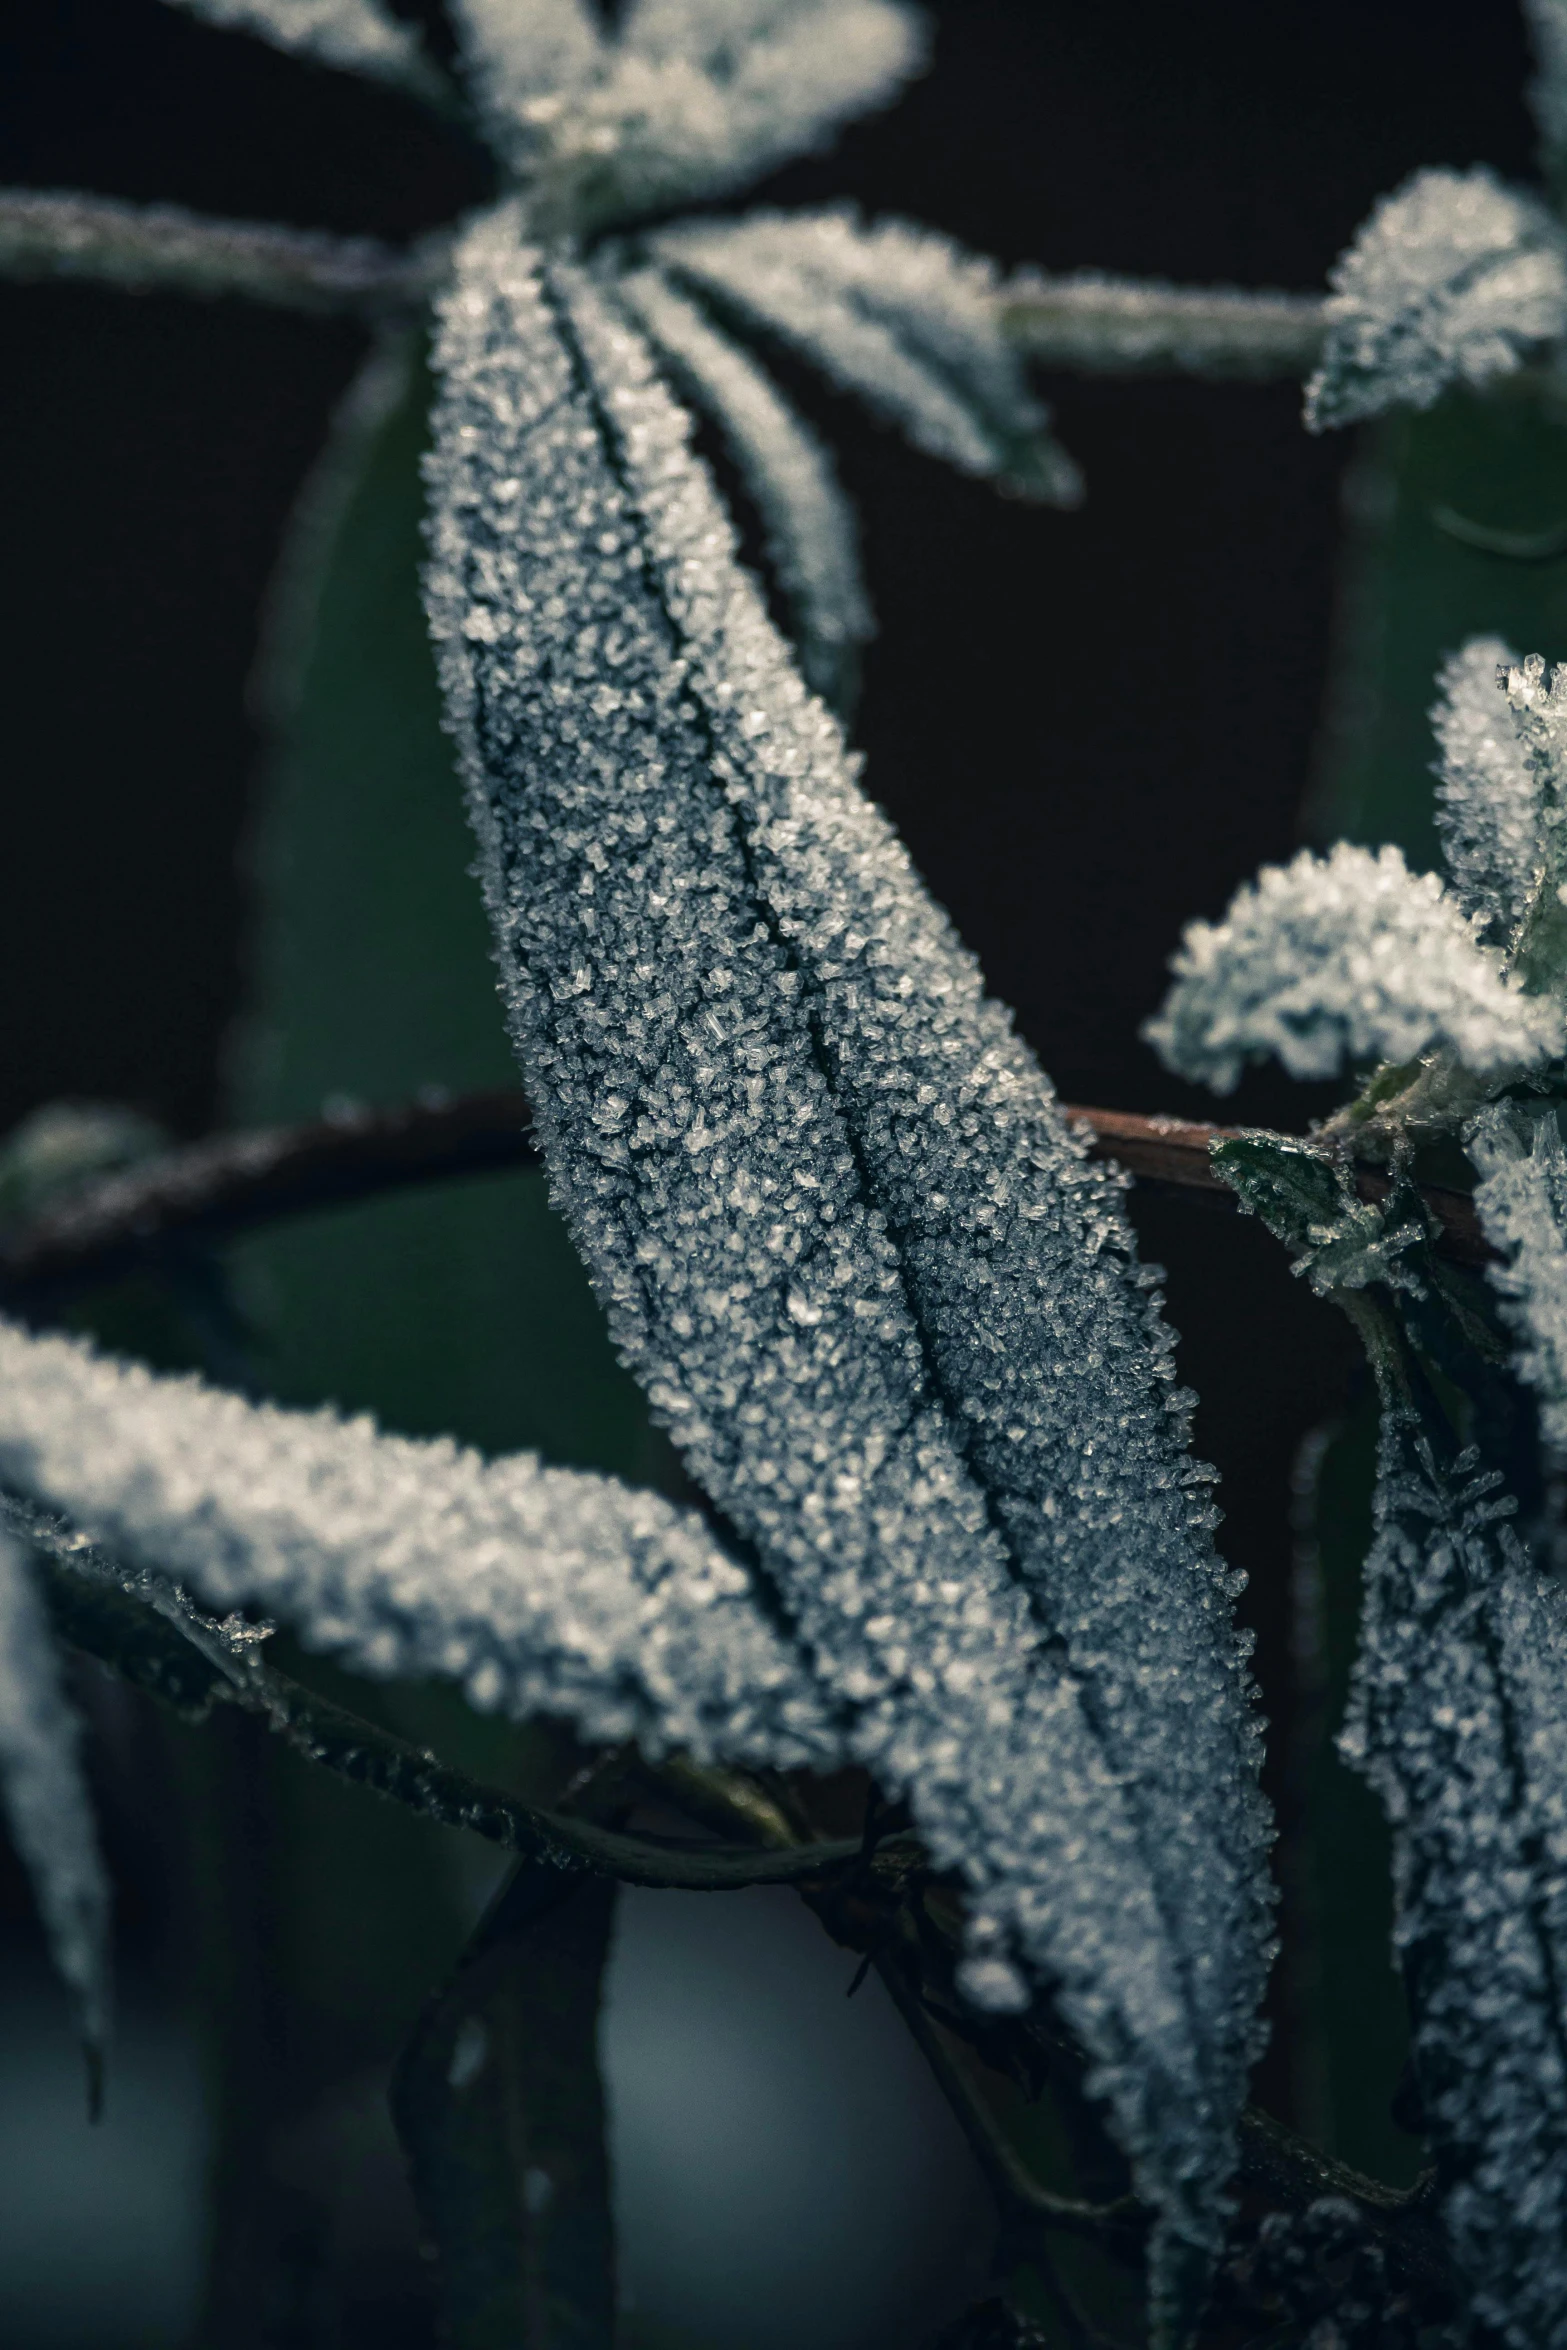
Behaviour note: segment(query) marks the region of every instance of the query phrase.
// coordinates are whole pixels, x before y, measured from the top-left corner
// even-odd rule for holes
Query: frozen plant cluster
[[[1503,1299],[1503,1312],[1518,1342],[1514,1366],[1539,1396],[1542,1434],[1558,1455],[1567,1456],[1567,1155],[1554,1106],[1496,1103],[1480,1112],[1464,1138],[1479,1177],[1474,1202],[1484,1233],[1500,1257],[1492,1278]]]
[[[315,57],[325,64],[395,81],[423,82],[427,74],[415,30],[375,0],[170,0],[174,4],[220,28],[254,34],[277,47]]]
[[[1466,914],[1477,919],[1489,944],[1510,947],[1538,886],[1544,851],[1542,780],[1530,748],[1520,731],[1512,702],[1498,692],[1499,681],[1514,670],[1524,676],[1517,655],[1498,637],[1474,638],[1445,662],[1438,676],[1438,699],[1430,714],[1438,746],[1437,823],[1453,895]]]
[[[1270,866],[1237,893],[1220,924],[1191,923],[1171,964],[1176,983],[1143,1034],[1173,1071],[1228,1093],[1248,1061],[1273,1056],[1298,1080],[1327,1079],[1354,1062],[1405,1063],[1440,1048],[1477,1073],[1495,1075],[1534,1067],[1561,1050],[1564,1020],[1557,1004],[1526,994],[1477,934],[1476,920],[1435,875],[1411,875],[1397,847],[1368,850],[1343,841],[1324,857],[1303,850],[1287,867]]]

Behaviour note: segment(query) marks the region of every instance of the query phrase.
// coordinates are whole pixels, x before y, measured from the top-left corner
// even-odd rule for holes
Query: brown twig
[[[137,1260],[172,1242],[214,1242],[263,1224],[427,1182],[539,1164],[526,1101],[519,1092],[500,1090],[443,1100],[432,1098],[388,1109],[352,1109],[315,1122],[219,1136],[85,1186],[0,1242],[0,1293],[16,1301],[117,1276]],[[1091,1157],[1118,1162],[1143,1183],[1197,1197],[1234,1212],[1236,1199],[1211,1168],[1208,1146],[1233,1130],[1200,1122],[1067,1105],[1067,1116],[1086,1138]],[[1467,1265],[1484,1265],[1492,1256],[1467,1196],[1428,1185],[1423,1194],[1439,1224],[1441,1254]],[[1356,1167],[1360,1196],[1374,1202],[1386,1196],[1389,1178],[1375,1168]]]

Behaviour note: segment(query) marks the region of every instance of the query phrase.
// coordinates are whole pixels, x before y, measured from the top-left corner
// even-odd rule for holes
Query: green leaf
[[[1473,634],[1492,634],[1556,660],[1567,650],[1567,425],[1532,386],[1503,389],[1490,398],[1454,393],[1426,414],[1401,413],[1373,429],[1345,485],[1349,524],[1340,589],[1340,638],[1322,752],[1306,824],[1307,836],[1323,843],[1342,836],[1370,844],[1395,841],[1416,868],[1440,867],[1431,771],[1434,749],[1428,717],[1439,663]],[[1498,533],[1527,540],[1537,557],[1526,561],[1475,541]]]
[[[614,1886],[526,1863],[514,1873],[477,1931],[449,1985],[428,2003],[398,2062],[391,2098],[425,2232],[435,2256],[444,2337],[454,2350],[609,2350],[614,2331],[615,2279],[604,2105],[597,2058],[598,2014],[613,1917]]]

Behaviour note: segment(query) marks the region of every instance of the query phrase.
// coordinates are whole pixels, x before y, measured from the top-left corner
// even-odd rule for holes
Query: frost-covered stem
[[[379,1109],[359,1108],[318,1121],[216,1137],[86,1185],[24,1227],[0,1237],[0,1294],[30,1299],[61,1285],[102,1280],[166,1241],[217,1241],[284,1218],[426,1182],[538,1164],[527,1102],[518,1091],[499,1090]],[[1065,1115],[1088,1141],[1090,1157],[1114,1161],[1145,1182],[1203,1196],[1231,1210],[1235,1197],[1211,1170],[1210,1146],[1232,1130],[1203,1122],[1067,1105]],[[1430,1188],[1424,1194],[1442,1229],[1441,1250],[1463,1262],[1484,1263],[1490,1254],[1466,1198]],[[1380,1198],[1383,1179],[1363,1168],[1355,1176],[1363,1198]]]
[[[406,252],[367,237],[346,237],[273,225],[204,217],[171,205],[142,206],[90,194],[0,190],[0,277],[26,281],[79,280],[136,292],[165,291],[205,297],[236,295],[290,309],[379,315],[415,307],[432,292],[444,273],[447,241],[435,236]]]
[[[1001,321],[1009,340],[1043,365],[1091,373],[1177,373],[1258,380],[1309,375],[1320,356],[1325,328],[1324,301],[1313,295],[1177,287],[1165,283],[1128,281],[1086,272],[1060,277],[1028,273],[1014,279],[1002,296]]]
[[[44,1513],[4,1497],[0,1521],[50,1555],[50,1608],[61,1636],[129,1680],[198,1719],[220,1702],[252,1715],[304,1758],[447,1826],[463,1827],[507,1849],[566,1870],[583,1870],[658,1889],[711,1892],[796,1882],[862,1863],[861,1840],[852,1837],[803,1843],[791,1834],[783,1845],[749,1832],[740,1846],[690,1845],[606,1828],[583,1818],[528,1805],[503,1790],[482,1783],[263,1663],[255,1653],[225,1656],[217,1638],[197,1644],[116,1584],[112,1565]],[[911,1841],[905,1837],[888,1855],[887,1870],[907,1868]],[[731,1834],[743,1825],[738,1804],[728,1817]]]

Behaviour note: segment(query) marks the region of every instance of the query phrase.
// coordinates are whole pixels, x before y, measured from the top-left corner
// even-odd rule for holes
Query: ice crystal
[[[751,1578],[693,1512],[604,1476],[543,1466],[529,1453],[488,1461],[448,1441],[416,1441],[379,1434],[368,1419],[282,1409],[101,1357],[76,1340],[34,1336],[0,1320],[0,1479],[59,1510],[133,1566],[172,1576],[214,1611],[257,1606],[357,1671],[378,1676],[433,1674],[458,1682],[478,1708],[568,1718],[590,1739],[778,1762],[820,1760],[838,1751],[828,1711],[794,1652],[756,1603]]]
[[[650,249],[670,272],[739,321],[778,336],[904,431],[916,445],[970,473],[992,478],[1018,493],[1060,505],[1073,505],[1082,493],[1076,468],[1050,435],[1048,412],[1030,391],[1021,360],[1002,330],[996,268],[935,233],[893,220],[865,227],[849,208],[813,213],[753,213],[738,221],[677,226],[648,240]]]
[[[629,309],[693,404],[713,418],[760,516],[774,572],[787,605],[798,656],[807,682],[837,708],[847,700],[858,648],[874,631],[860,572],[854,519],[826,451],[755,364],[709,324],[703,314],[653,270],[631,271],[613,280],[617,298]]]
[[[1368,1564],[1365,1615],[1343,1752],[1380,1793],[1394,1831],[1395,1941],[1411,1999],[1415,2060],[1451,2243],[1486,2334],[1519,2350],[1561,2350],[1567,2343],[1567,1819],[1567,1592],[1534,1573],[1509,1527],[1492,1478],[1441,1472],[1418,1432],[1397,1407],[1385,1415],[1375,1541]]]
[[[1504,693],[1504,673],[1517,667],[1519,658],[1497,637],[1478,637],[1447,659],[1438,677],[1439,699],[1430,714],[1440,750],[1437,822],[1455,896],[1466,914],[1479,918],[1484,936],[1505,947],[1515,934],[1543,865],[1541,790],[1534,763]]]
[[[497,151],[535,188],[535,220],[584,230],[741,185],[791,156],[824,144],[848,119],[889,100],[924,61],[924,43],[916,14],[890,0],[632,0],[614,43],[598,39],[585,4],[548,0],[536,9],[507,0],[463,0],[471,70]]]
[[[0,1799],[15,1849],[29,1872],[47,1939],[58,1970],[75,1995],[88,2048],[101,2048],[107,2033],[109,1980],[108,1935],[109,1899],[90,1803],[80,1767],[78,1723],[61,1687],[48,1623],[22,1547],[0,1530]]]
[[[1480,1177],[1474,1204],[1486,1236],[1504,1261],[1491,1268],[1491,1278],[1503,1297],[1503,1314],[1521,1344],[1515,1367],[1540,1397],[1542,1432],[1559,1453],[1567,1454],[1567,1155],[1554,1108],[1495,1103],[1482,1111],[1466,1135],[1466,1147]]]
[[[1330,1078],[1348,1061],[1407,1062],[1440,1045],[1478,1074],[1532,1067],[1561,1049],[1563,1015],[1552,1002],[1526,995],[1504,976],[1500,957],[1480,942],[1471,921],[1435,875],[1412,875],[1393,845],[1375,852],[1341,841],[1324,857],[1303,850],[1287,867],[1264,866],[1256,882],[1241,886],[1220,924],[1193,922],[1171,964],[1176,982],[1143,1033],[1171,1070],[1227,1093],[1247,1061],[1275,1055],[1297,1079]]]
[[[330,65],[393,80],[419,79],[426,69],[415,31],[373,0],[169,0],[173,4],[220,27],[255,34],[278,48],[302,52]]]
[[[1312,430],[1347,424],[1399,404],[1428,408],[1451,383],[1475,386],[1516,369],[1532,350],[1558,340],[1567,326],[1567,251],[1559,225],[1537,199],[1502,186],[1484,167],[1469,171],[1423,170],[1380,202],[1334,270],[1323,361],[1307,388],[1306,419]]]
[[[703,1488],[755,1549],[831,1700],[852,1712],[855,1755],[910,1802],[936,1854],[972,1887],[971,1996],[1015,2004],[1020,1960],[1052,1985],[1090,2050],[1141,2187],[1164,2214],[1154,2269],[1165,2300],[1216,2245],[1268,1940],[1255,1718],[1212,1534],[1205,1474],[1183,1458],[1187,1398],[1169,1392],[1171,1341],[1135,1260],[1113,1178],[1087,1164],[1043,1079],[878,812],[858,792],[838,728],[793,672],[646,348],[581,269],[526,248],[509,205],[464,237],[441,327],[429,606],[476,825],[507,1004],[555,1190],[628,1360]]]

